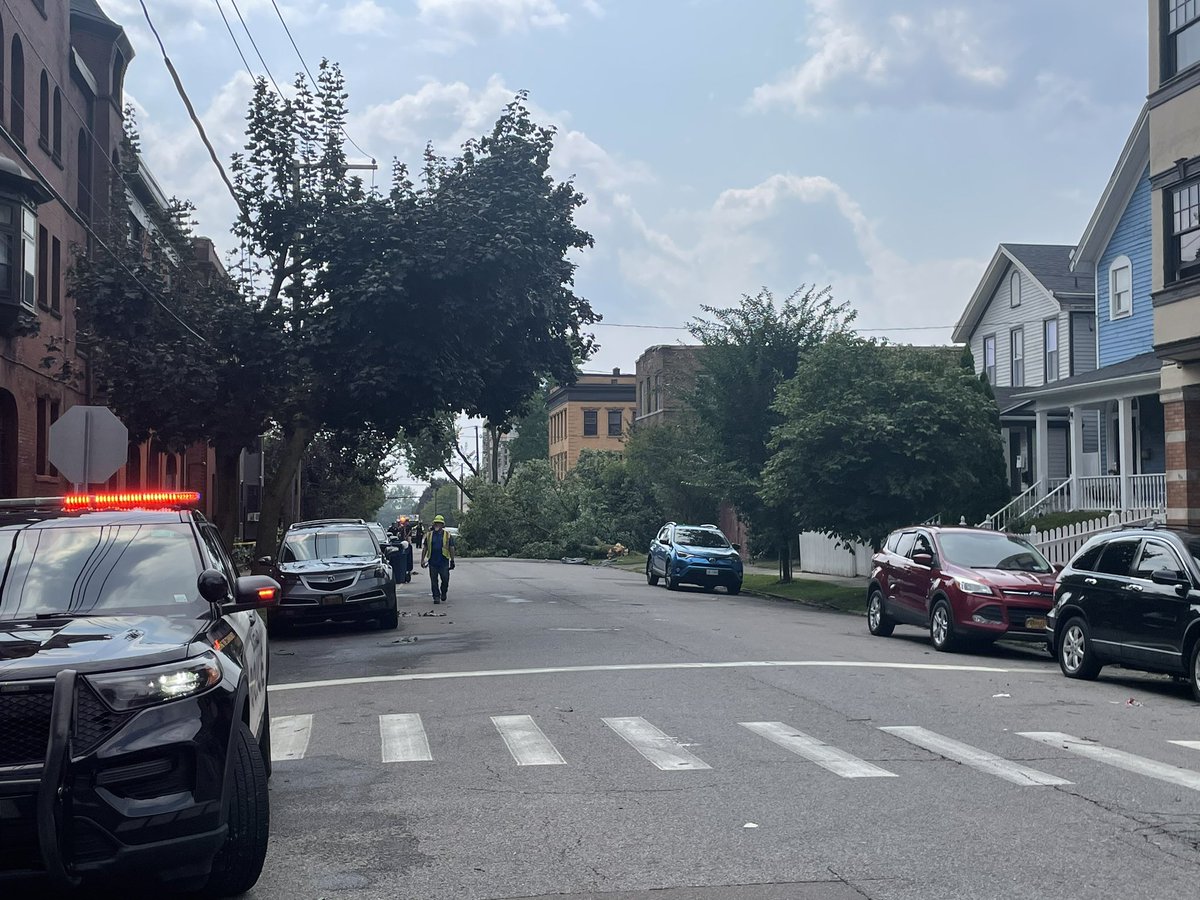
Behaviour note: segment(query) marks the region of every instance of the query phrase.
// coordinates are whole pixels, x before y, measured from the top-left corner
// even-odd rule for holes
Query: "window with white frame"
[[[1012,330],[1010,335],[1011,341],[1011,386],[1020,387],[1025,385],[1024,343],[1023,336],[1023,328],[1019,327]]]
[[[996,383],[996,335],[989,335],[984,338],[983,345],[983,357],[984,373],[987,379],[988,383],[994,386]]]
[[[1120,256],[1110,265],[1109,276],[1110,308],[1110,319],[1116,319],[1132,315],[1132,265],[1130,259],[1125,256]]]
[[[1021,300],[1021,279],[1019,271],[1014,270],[1011,274],[1009,279],[1010,297],[1010,306],[1014,308],[1020,306]]]
[[[1164,76],[1168,78],[1200,62],[1200,0],[1165,0],[1165,14],[1163,18],[1164,51],[1163,56]]]
[[[1059,380],[1059,323],[1057,318],[1051,318],[1044,321],[1043,341],[1044,351],[1044,382],[1049,383]]]

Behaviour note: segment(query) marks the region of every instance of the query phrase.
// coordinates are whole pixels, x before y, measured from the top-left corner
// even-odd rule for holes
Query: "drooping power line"
[[[219,0],[214,0],[222,19],[238,53],[252,81],[256,78],[244,54],[228,19]]]

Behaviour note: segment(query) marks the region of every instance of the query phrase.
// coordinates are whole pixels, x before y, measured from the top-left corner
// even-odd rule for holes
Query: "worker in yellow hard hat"
[[[436,515],[433,520],[431,530],[425,534],[422,548],[421,563],[423,568],[428,567],[434,604],[448,602],[447,594],[450,572],[455,566],[454,554],[455,546],[454,537],[445,531],[445,518],[441,515]]]

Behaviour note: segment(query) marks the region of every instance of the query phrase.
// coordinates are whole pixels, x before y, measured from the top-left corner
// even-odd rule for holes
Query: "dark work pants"
[[[447,595],[450,571],[448,562],[441,565],[430,564],[428,567],[430,577],[432,594],[435,599],[445,599]]]

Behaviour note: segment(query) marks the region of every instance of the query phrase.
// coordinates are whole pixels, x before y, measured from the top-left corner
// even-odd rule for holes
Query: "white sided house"
[[[1073,245],[1000,244],[955,330],[954,342],[969,344],[977,369],[991,383],[999,410],[1006,464],[1013,497],[1034,498],[1048,484],[1068,479],[1073,463],[1069,449],[1069,410],[1035,410],[1032,403],[1018,395],[1094,370],[1097,364],[1094,275],[1089,271],[1071,271]],[[1083,424],[1084,450],[1077,464],[1097,475],[1100,465],[1098,416]],[[1005,522],[989,522],[1004,528]]]

